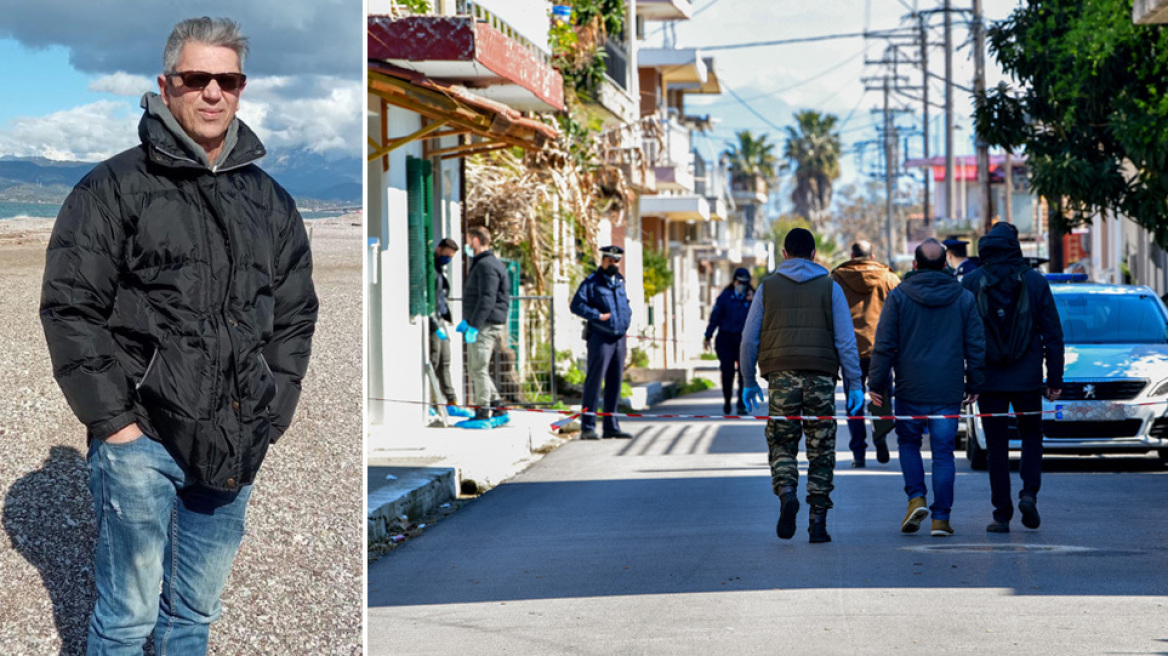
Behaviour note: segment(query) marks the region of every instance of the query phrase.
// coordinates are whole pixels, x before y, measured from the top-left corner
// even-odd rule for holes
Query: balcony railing
[[[628,79],[629,75],[627,46],[623,42],[607,37],[603,45],[605,71],[610,79],[623,90],[627,91],[629,87]]]
[[[524,37],[510,25],[485,8],[470,0],[456,0],[456,10],[459,15],[471,16],[479,22],[485,22],[501,33],[524,47],[546,65],[551,65],[551,57],[543,50]]]

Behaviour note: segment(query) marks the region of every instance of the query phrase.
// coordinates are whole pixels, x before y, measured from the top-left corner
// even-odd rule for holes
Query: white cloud
[[[0,154],[61,160],[95,161],[105,159],[137,144],[136,127],[138,116],[129,103],[111,100],[104,100],[39,117],[20,117],[12,120],[10,129],[0,131]]]
[[[121,71],[115,73],[103,75],[93,80],[88,87],[90,91],[108,93],[121,96],[139,97],[145,92],[157,89],[156,80],[140,75],[134,75]]]

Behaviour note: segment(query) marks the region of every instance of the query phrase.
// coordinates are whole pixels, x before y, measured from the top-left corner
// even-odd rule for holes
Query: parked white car
[[[1043,410],[1062,410],[1043,416],[1044,451],[1051,453],[1088,454],[1156,451],[1162,460],[1168,461],[1168,309],[1154,291],[1141,285],[1051,284],[1063,328],[1066,347],[1064,382],[1061,398],[1055,402],[1043,401]],[[986,469],[985,435],[981,419],[967,419],[964,439],[967,456],[974,469]],[[1016,437],[1009,442],[1011,450],[1021,449]],[[1010,418],[1011,435],[1016,436],[1016,423]]]

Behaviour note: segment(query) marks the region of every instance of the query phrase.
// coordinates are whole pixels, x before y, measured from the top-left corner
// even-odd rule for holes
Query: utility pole
[[[896,137],[889,107],[890,85],[890,78],[886,73],[883,84],[884,141],[885,176],[886,182],[886,224],[885,228],[888,253],[888,264],[892,265],[895,252],[893,241],[893,192],[894,160],[893,149],[896,142]]]
[[[1008,223],[1013,223],[1012,201],[1013,192],[1012,169],[1012,155],[1007,151],[1005,155],[1004,172],[1005,194],[1005,199],[1003,211],[1003,218]]]
[[[952,220],[955,216],[956,186],[954,178],[954,115],[953,84],[953,55],[951,5],[951,0],[944,0],[944,38],[945,60],[945,136],[946,162],[945,167],[946,197],[946,218]]]
[[[930,155],[929,128],[929,93],[927,28],[925,14],[918,14],[920,41],[920,55],[922,72],[923,116],[923,159],[928,162]],[[932,168],[930,164],[926,170],[924,177],[924,196],[923,200],[924,216],[923,224],[927,230],[931,223],[931,200],[930,191],[932,172]]]
[[[983,234],[988,234],[993,222],[992,197],[989,169],[989,156],[988,145],[983,135],[978,133],[976,137],[977,170],[979,189],[979,203],[983,230]],[[983,94],[985,90],[985,32],[982,20],[982,0],[973,0],[973,16],[975,73],[974,88],[976,94]]]

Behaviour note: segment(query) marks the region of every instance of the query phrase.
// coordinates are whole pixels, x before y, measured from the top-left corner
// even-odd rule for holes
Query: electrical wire
[[[744,101],[748,102],[774,96],[800,87],[815,81],[825,75],[845,66],[860,57],[865,53],[862,50],[849,58],[817,73],[810,77],[785,87],[776,90],[763,93],[743,99]],[[737,104],[733,101],[718,101],[694,107],[701,108],[721,106],[729,104]]]

